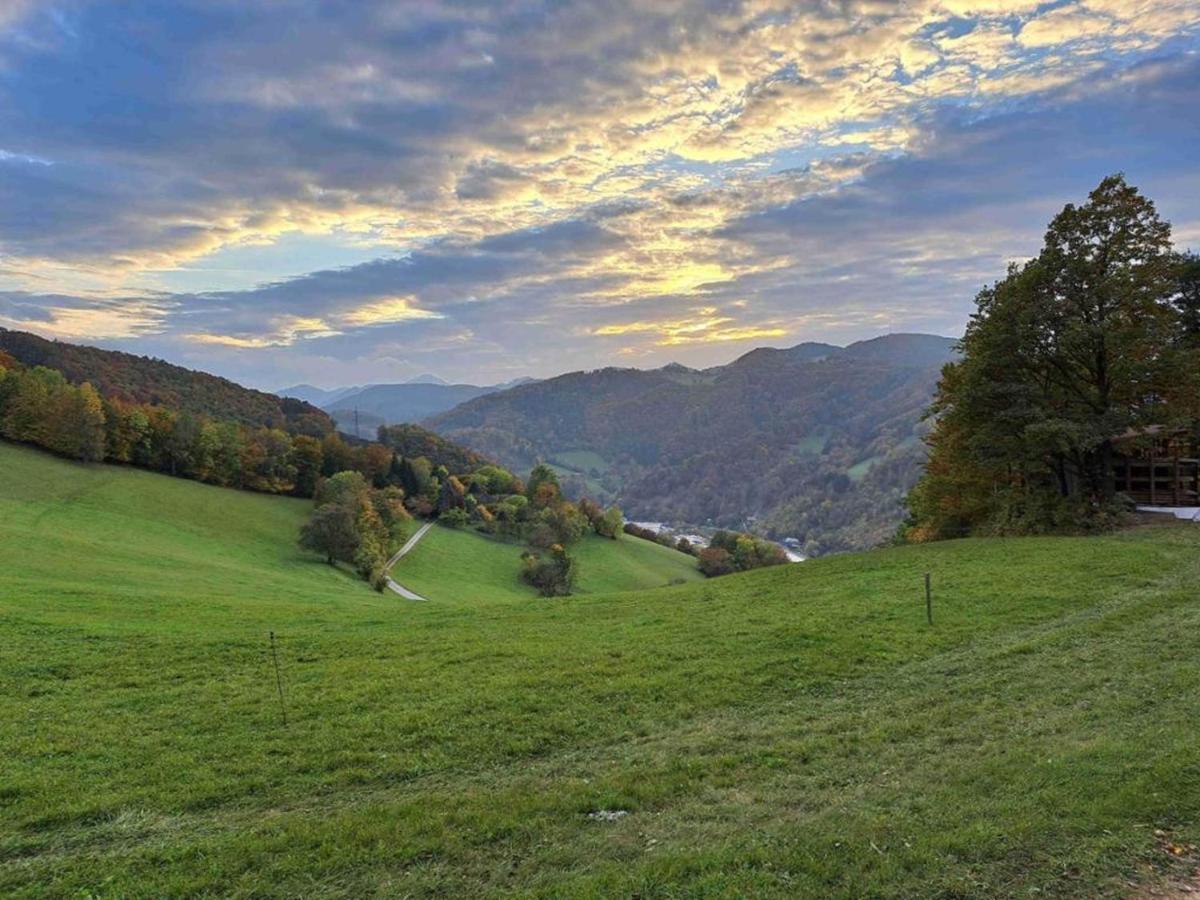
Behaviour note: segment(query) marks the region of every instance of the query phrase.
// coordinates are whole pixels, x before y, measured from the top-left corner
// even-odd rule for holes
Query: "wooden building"
[[[1171,507],[1200,507],[1200,448],[1187,429],[1169,430],[1157,425],[1123,434],[1114,442],[1118,455],[1114,463],[1115,487],[1140,505]]]

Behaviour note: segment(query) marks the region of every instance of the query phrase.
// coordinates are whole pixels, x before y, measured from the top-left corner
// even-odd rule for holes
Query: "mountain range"
[[[444,436],[522,472],[541,460],[554,465],[569,489],[619,503],[631,517],[721,527],[749,527],[777,538],[794,538],[813,553],[863,548],[888,539],[903,517],[905,496],[917,477],[924,457],[921,420],[943,365],[955,357],[956,339],[923,334],[894,334],[841,347],[809,342],[788,349],[756,348],[728,365],[698,370],[674,364],[653,370],[614,368],[572,373],[475,398],[422,423]]]
[[[449,410],[471,399],[531,382],[531,378],[520,378],[500,384],[483,386],[468,384],[451,384],[434,375],[424,374],[400,383],[388,383],[338,388],[327,390],[306,384],[296,385],[279,390],[279,395],[304,400],[326,410],[342,432],[359,436],[372,436],[379,426],[416,422]]]
[[[942,366],[956,355],[954,338],[899,333],[841,347],[807,342],[787,349],[758,348],[723,366],[695,370],[675,363],[653,370],[606,368],[509,386],[429,383],[433,378],[328,391],[302,385],[282,392],[302,397],[279,397],[154,359],[49,340],[30,334],[0,329],[0,349],[23,363],[60,369],[71,382],[90,381],[104,396],[162,405],[179,411],[310,434],[328,433],[334,420],[343,432],[374,439],[379,425],[418,422],[444,438],[523,474],[543,460],[555,467],[568,493],[618,503],[631,518],[687,525],[748,529],[779,539],[795,538],[808,555],[873,546],[889,538],[905,515],[905,497],[918,476],[925,454],[922,420]]]

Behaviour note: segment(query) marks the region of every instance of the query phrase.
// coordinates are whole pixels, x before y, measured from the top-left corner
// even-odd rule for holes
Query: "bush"
[[[529,550],[522,554],[522,579],[536,588],[542,596],[565,596],[570,594],[574,588],[577,577],[578,563],[569,555],[564,547],[556,544],[550,548],[548,556],[542,556]]]
[[[732,556],[727,550],[717,547],[711,547],[703,549],[699,556],[699,569],[707,577],[714,577],[734,573],[735,569]]]
[[[470,523],[470,517],[464,508],[455,507],[445,511],[440,515],[438,520],[440,523],[453,528],[464,528]]]
[[[733,571],[745,571],[761,567],[785,564],[789,561],[786,552],[777,544],[748,534],[724,531],[718,531],[712,537],[709,549],[725,551]],[[704,556],[703,552],[700,558],[703,562]],[[716,574],[727,574],[722,571]]]

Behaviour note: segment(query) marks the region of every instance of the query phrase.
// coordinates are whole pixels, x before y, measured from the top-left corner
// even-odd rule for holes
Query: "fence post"
[[[269,636],[271,653],[276,677],[278,694],[281,709],[282,723],[285,727],[287,724],[287,718],[280,669],[277,656],[274,631],[270,631]]]

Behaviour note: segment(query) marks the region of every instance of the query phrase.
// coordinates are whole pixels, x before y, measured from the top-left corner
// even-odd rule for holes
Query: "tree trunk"
[[[1101,482],[1100,484],[1103,501],[1108,502],[1114,498],[1116,492],[1115,483],[1113,446],[1111,440],[1106,440],[1101,444],[1100,451]]]

